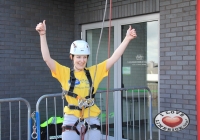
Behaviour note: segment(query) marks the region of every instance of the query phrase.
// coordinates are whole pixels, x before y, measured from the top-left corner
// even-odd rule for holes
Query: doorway
[[[110,71],[109,89],[117,88],[143,86],[149,87],[152,93],[153,97],[152,103],[153,111],[152,109],[153,118],[159,111],[159,14],[150,14],[152,15],[147,15],[122,19],[113,20],[111,25],[110,56],[118,46],[119,46],[126,34],[126,32],[130,25],[136,29],[137,34],[137,38],[131,41],[128,46],[120,60],[118,61]],[[132,133],[127,137],[127,131],[131,132],[136,126],[126,126],[127,122],[125,110],[127,102],[124,100],[125,96],[122,92],[122,94],[109,94],[109,130],[108,135],[112,137],[116,140],[127,139],[132,139],[139,138],[135,135],[132,135]],[[91,55],[88,62],[88,66],[96,64],[95,63],[97,47],[100,35],[101,27],[102,23],[94,23],[82,25],[82,39],[87,41],[91,48]],[[108,55],[108,29],[109,23],[105,21],[103,33],[98,54],[98,63],[106,59]],[[131,111],[134,103],[135,111],[130,113],[129,121],[131,125],[133,117],[136,125],[138,121],[141,122],[141,127],[135,130],[141,133],[145,133],[144,129],[142,125],[149,121],[144,116],[139,118],[136,116],[142,116],[145,110],[138,110],[137,108],[138,102],[130,102],[129,105]],[[159,139],[159,130],[153,125],[153,139]],[[106,79],[104,79],[99,86],[99,90],[105,90],[108,84]],[[97,94],[97,99],[105,103],[105,97],[100,97],[99,98]],[[102,113],[105,113],[105,104],[100,105],[102,109]],[[140,137],[139,139],[142,140],[146,138]]]

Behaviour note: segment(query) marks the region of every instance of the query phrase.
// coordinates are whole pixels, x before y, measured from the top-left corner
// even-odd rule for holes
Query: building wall
[[[103,20],[103,16],[105,5],[105,0],[75,0],[75,39],[80,39],[81,35],[80,33],[81,31],[81,25],[83,24],[95,22],[99,22]],[[116,19],[121,18],[136,16],[144,14],[159,12],[159,0],[147,0],[143,1],[139,0],[112,0],[112,19]],[[108,4],[106,12],[106,20],[110,19],[109,18],[109,0],[108,0]]]
[[[70,45],[74,38],[74,2],[70,0],[45,0],[41,1],[25,0],[1,0],[0,3],[0,98],[8,98],[21,97],[27,99],[30,103],[34,112],[35,108],[36,102],[41,95],[45,94],[61,92],[61,87],[57,80],[52,77],[50,72],[43,60],[40,49],[40,39],[38,34],[35,30],[36,25],[40,22],[45,19],[47,27],[47,39],[52,58],[65,65],[69,65],[70,63],[68,54]],[[1,131],[2,129],[1,138],[4,139],[9,139],[9,129],[8,104],[6,108],[2,105],[0,110],[4,112],[1,115],[1,122],[8,122],[8,124],[2,124]],[[17,104],[12,104],[12,139],[18,139],[18,113]],[[21,107],[23,109],[21,118],[22,122],[22,138],[25,140],[27,135],[26,131],[27,129],[26,123],[27,113],[25,113],[26,108],[22,102]],[[62,111],[60,111],[59,115],[62,115]]]
[[[195,39],[196,33],[196,0],[170,0],[168,1],[164,0],[160,0],[160,63],[160,111],[169,110],[179,110],[189,115],[190,120],[190,124],[187,128],[183,130],[178,133],[161,132],[161,140],[191,140],[189,139],[195,140],[197,139],[196,112],[196,87],[195,89],[196,82],[196,51],[195,47],[196,43]]]

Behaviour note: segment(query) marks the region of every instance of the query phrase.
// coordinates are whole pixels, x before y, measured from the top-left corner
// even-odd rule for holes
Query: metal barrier
[[[17,133],[13,133],[11,129],[16,127],[16,125],[12,126],[12,115],[16,115],[14,114],[12,114],[12,102],[19,102],[19,114],[18,118],[19,118],[17,121],[19,121],[19,125],[18,129],[19,129],[18,139],[20,140],[24,139],[21,136],[21,109],[22,111],[21,106],[21,102],[24,102],[26,104],[28,111],[27,110],[28,114],[27,112],[28,117],[27,122],[28,126],[27,127],[27,139],[30,140],[31,140],[31,119],[30,115],[31,113],[31,109],[30,105],[28,101],[22,98],[8,98],[4,99],[0,99],[0,118],[1,116],[0,121],[0,140],[1,140],[2,132],[6,132],[4,131],[6,130],[2,131],[2,119],[7,119],[8,117],[7,118],[3,118],[2,115],[5,115],[6,117],[6,113],[2,114],[2,103],[6,103],[5,102],[9,103],[9,115],[10,131],[9,136],[10,138],[8,139],[12,140],[13,138],[12,136]],[[16,121],[16,120],[16,116],[13,117],[15,117],[14,121]],[[5,125],[5,121],[3,124]],[[17,107],[15,106],[14,106],[15,108]]]
[[[103,100],[106,95],[106,93],[110,93],[108,94],[113,97],[109,103],[108,111],[106,115],[109,117],[108,122],[108,132],[109,138],[107,139],[115,139],[109,136],[114,136],[114,134],[110,134],[116,132],[114,125],[115,125],[114,120],[114,116],[117,115],[122,115],[121,129],[122,133],[121,139],[145,140],[150,139],[148,140],[152,140],[152,97],[151,92],[148,87],[133,87],[131,88],[123,88],[115,89],[107,91],[99,91],[96,93],[95,102],[100,108],[102,112],[99,116],[101,121],[102,135],[102,140],[105,139],[105,129],[106,125],[105,120],[105,100]],[[37,140],[40,140],[40,116],[41,116],[39,108],[40,108],[41,100],[46,99],[46,122],[49,118],[48,105],[49,98],[53,98],[54,110],[54,117],[56,117],[57,113],[57,105],[56,101],[58,96],[61,101],[59,104],[62,102],[62,111],[64,108],[65,102],[66,101],[61,98],[61,93],[57,93],[55,94],[49,94],[41,96],[38,100],[36,106],[36,113],[37,135]],[[121,107],[122,113],[120,114],[116,114],[114,113],[114,109],[111,108],[117,105],[115,100],[114,95],[119,96],[121,96]],[[48,128],[48,124],[47,127],[47,139],[49,139]],[[57,131],[55,126],[55,132],[57,136]],[[112,93],[114,94],[109,94]]]

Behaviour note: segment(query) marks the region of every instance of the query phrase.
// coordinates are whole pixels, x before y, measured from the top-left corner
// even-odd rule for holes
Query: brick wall
[[[65,65],[69,65],[69,59],[68,54],[70,45],[74,38],[74,1],[68,0],[45,0],[41,1],[23,0],[1,0],[0,3],[0,98],[8,98],[21,97],[27,99],[30,103],[34,112],[35,108],[35,105],[38,98],[44,94],[55,93],[61,92],[61,87],[57,80],[51,77],[51,74],[48,68],[41,57],[39,34],[34,30],[37,24],[44,19],[46,20],[47,28],[47,39],[52,58]],[[1,119],[1,122],[7,122],[8,124],[3,124],[1,130],[2,130],[1,137],[3,139],[9,139],[9,126],[8,110],[3,104],[1,109],[4,115]],[[18,139],[18,115],[17,104],[12,104],[12,127],[12,139]],[[26,107],[22,107],[22,139],[26,140],[26,128],[27,130],[26,121],[27,113],[25,113]]]
[[[103,16],[105,5],[105,0],[75,0],[75,27],[74,31],[75,35],[75,39],[80,39],[81,26],[80,25],[82,24],[95,22],[99,22],[103,20]],[[121,18],[136,16],[144,14],[159,12],[159,0],[147,0],[143,1],[139,0],[112,0],[112,19],[116,19]],[[108,7],[106,11],[106,19],[104,20],[108,20],[109,18],[109,0],[108,1]]]
[[[196,56],[195,58],[196,52],[195,47],[196,43],[195,39],[196,31],[196,0],[170,0],[168,1],[164,0],[160,0],[160,56],[160,111],[169,110],[178,110],[182,111],[188,115],[190,119],[190,125],[185,129],[177,133],[161,132],[161,140],[197,140],[196,121],[196,87],[195,89],[196,81]]]

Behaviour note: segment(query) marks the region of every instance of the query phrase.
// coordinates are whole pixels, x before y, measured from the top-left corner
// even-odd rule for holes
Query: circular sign
[[[161,112],[158,114],[156,116],[154,120],[155,125],[160,129],[164,131],[179,131],[184,129],[188,126],[190,121],[189,122],[189,117],[184,113],[180,111],[176,111],[178,110],[174,111],[165,111]]]

